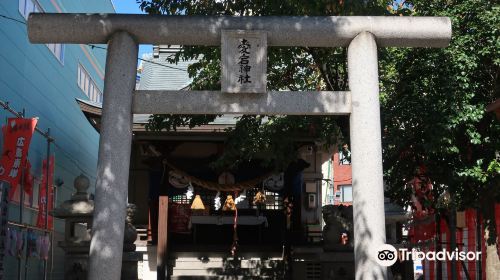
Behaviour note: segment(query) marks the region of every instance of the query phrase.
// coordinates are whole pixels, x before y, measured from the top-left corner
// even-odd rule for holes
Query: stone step
[[[137,236],[137,240],[144,241],[146,241],[148,237],[148,229],[143,227],[136,227]]]
[[[269,275],[273,275],[274,279],[278,274],[279,276],[281,259],[270,259],[262,260],[258,258],[246,259],[241,259],[236,261],[220,258],[207,258],[201,259],[189,257],[183,257],[175,260],[175,265],[173,269],[173,276],[222,277],[213,279],[227,279],[223,277],[233,277],[228,279],[240,279],[234,277],[246,277],[244,279],[251,279],[256,276],[256,279],[264,279]]]
[[[203,260],[196,258],[180,258],[175,260],[175,269],[188,269],[197,268],[195,269],[223,267],[224,265],[229,266],[233,266],[235,265],[241,268],[254,268],[258,267],[267,268],[271,268],[274,263],[281,261],[282,260],[270,260],[250,259],[246,259],[240,260],[236,263],[234,263],[230,260],[225,260],[221,258],[208,258]]]
[[[254,257],[241,257],[235,262],[227,256],[220,257],[188,254],[188,255],[171,259],[168,261],[174,266],[171,271],[172,279],[176,279],[180,280],[184,279],[188,280],[193,279],[229,279],[233,280],[238,279],[281,279],[280,274],[282,271],[281,258],[273,257],[262,259]],[[136,252],[141,253],[143,257],[143,261],[138,263],[139,279],[145,280],[156,279],[156,246],[137,246]]]
[[[261,277],[261,279],[267,277],[277,277],[268,275],[274,275],[281,272],[279,271],[263,271],[259,270],[257,271],[253,271],[249,269],[241,269],[229,272],[219,268],[215,269],[198,269],[200,270],[192,269],[190,270],[186,269],[178,270],[174,269],[172,276],[199,276],[222,277]]]

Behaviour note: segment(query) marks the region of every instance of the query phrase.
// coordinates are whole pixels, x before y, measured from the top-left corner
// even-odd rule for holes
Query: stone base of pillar
[[[87,279],[88,275],[88,248],[86,253],[81,251],[78,253],[66,253],[65,258],[65,262],[64,279],[69,280],[76,280]],[[138,280],[138,262],[143,260],[143,254],[136,252],[123,252],[121,275],[121,280]],[[65,247],[65,250],[69,249],[72,247]],[[77,248],[72,248],[74,249],[79,249]]]

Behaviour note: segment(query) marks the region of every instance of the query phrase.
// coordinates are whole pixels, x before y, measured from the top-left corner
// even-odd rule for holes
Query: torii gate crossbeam
[[[29,38],[32,43],[108,43],[101,130],[89,270],[89,279],[119,280],[120,276],[132,133],[132,111],[161,110],[158,105],[151,103],[159,100],[159,92],[137,92],[134,101],[134,93],[138,44],[221,45],[221,29],[266,30],[269,46],[348,47],[348,68],[350,92],[341,93],[345,98],[333,98],[324,94],[302,106],[291,102],[282,105],[275,102],[284,97],[271,94],[267,97],[258,94],[253,98],[245,94],[244,102],[252,102],[251,106],[234,97],[216,97],[218,104],[206,106],[190,107],[185,102],[197,98],[175,100],[176,93],[168,93],[175,106],[171,106],[173,113],[181,113],[186,107],[190,113],[220,113],[222,107],[229,113],[244,113],[289,112],[299,114],[350,114],[351,152],[352,164],[356,279],[387,279],[386,268],[376,263],[374,250],[380,245],[385,243],[385,228],[380,117],[378,79],[377,46],[388,47],[447,47],[451,38],[451,20],[441,17],[236,17],[168,16],[107,14],[93,15],[85,14],[31,14],[28,23]],[[294,94],[291,98],[298,103],[308,100]],[[214,92],[202,92],[202,96],[213,96]]]

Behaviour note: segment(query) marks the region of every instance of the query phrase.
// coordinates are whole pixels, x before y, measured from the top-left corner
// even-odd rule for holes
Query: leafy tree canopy
[[[486,196],[493,198],[500,192],[500,163],[499,159],[500,143],[500,124],[491,113],[485,112],[485,107],[499,97],[500,43],[499,37],[500,9],[495,1],[447,1],[425,1],[406,2],[410,7],[410,14],[417,16],[449,16],[452,21],[453,36],[449,47],[442,49],[413,48],[409,49],[392,49],[384,52],[384,61],[380,68],[383,79],[381,93],[383,128],[384,168],[391,196],[403,203],[408,203],[410,188],[401,188],[413,175],[417,166],[426,166],[426,174],[433,182],[436,196],[446,190],[450,193],[454,206],[459,208],[480,206]]]

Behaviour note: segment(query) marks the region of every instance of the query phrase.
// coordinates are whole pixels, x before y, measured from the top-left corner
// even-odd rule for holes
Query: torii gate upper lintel
[[[387,279],[386,269],[375,261],[377,247],[385,243],[385,227],[379,97],[377,47],[446,47],[451,39],[451,21],[447,17],[278,17],[180,16],[105,14],[31,14],[28,21],[29,38],[32,43],[55,43],[108,44],[98,164],[92,239],[90,252],[89,279],[120,279],[124,227],[132,136],[132,113],[169,113],[212,114],[229,113],[265,114],[350,114],[351,156],[352,164],[356,279]],[[139,91],[134,94],[138,44],[207,45],[221,45],[221,33],[223,29],[262,30],[267,32],[267,43],[272,46],[348,47],[349,92],[322,92],[312,98],[301,93],[239,95],[205,91],[189,93],[171,92],[149,92]]]

